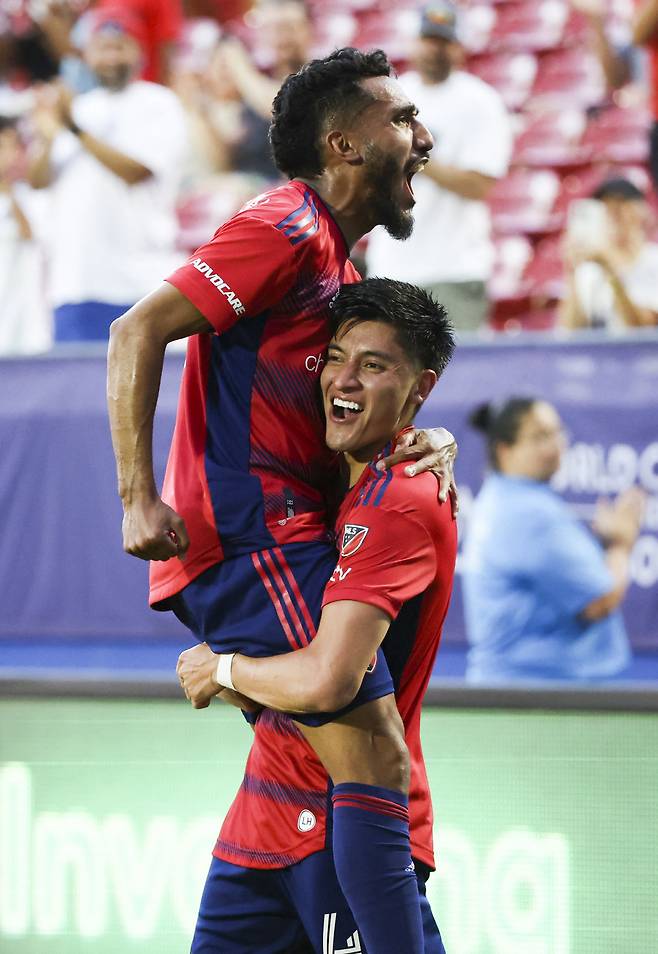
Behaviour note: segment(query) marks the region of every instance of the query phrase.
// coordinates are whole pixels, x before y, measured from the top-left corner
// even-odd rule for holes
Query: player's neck
[[[344,456],[345,461],[349,470],[349,488],[354,487],[368,466],[368,461],[361,461],[357,460],[349,454],[347,452]]]
[[[370,221],[369,204],[363,205],[363,188],[361,183],[338,176],[331,176],[328,172],[315,179],[307,179],[297,176],[297,180],[303,182],[312,188],[320,197],[338,226],[345,240],[347,246],[351,250],[355,244],[378,223]]]

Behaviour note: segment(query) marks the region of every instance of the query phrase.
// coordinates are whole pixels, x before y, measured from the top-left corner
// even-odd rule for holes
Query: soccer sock
[[[418,887],[410,850],[408,798],[399,792],[376,786],[353,783],[335,785],[333,792],[333,850],[338,881],[356,921],[360,936],[369,954],[423,954],[424,946]]]

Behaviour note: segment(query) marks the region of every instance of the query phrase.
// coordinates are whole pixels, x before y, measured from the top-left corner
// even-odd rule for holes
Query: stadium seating
[[[478,56],[468,59],[467,69],[497,89],[509,110],[518,110],[525,106],[529,99],[537,73],[537,59],[532,53],[522,52]]]
[[[590,152],[584,148],[581,142],[587,123],[585,113],[578,109],[565,109],[560,111],[550,110],[543,112],[525,114],[522,119],[523,127],[515,141],[512,161],[515,166],[545,167],[560,168],[580,165],[588,160]]]
[[[536,170],[516,169],[495,185],[488,199],[491,212],[494,231],[500,235],[521,233],[530,234],[540,234],[552,231],[559,226],[552,209],[560,192],[560,179],[554,171],[546,169]]]
[[[553,49],[561,43],[568,18],[568,7],[562,0],[527,0],[521,3],[510,3],[499,8],[489,40],[490,50],[518,51],[523,52],[540,51]]]

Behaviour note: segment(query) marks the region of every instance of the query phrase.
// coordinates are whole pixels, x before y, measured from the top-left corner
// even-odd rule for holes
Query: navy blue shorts
[[[366,954],[351,912],[338,885],[331,851],[326,849],[288,868],[267,870],[242,868],[213,857],[201,902],[197,924],[190,954],[323,954]],[[419,893],[425,941],[424,954],[445,954],[445,950],[425,892],[425,883],[429,870],[416,862]]]
[[[189,584],[177,595],[161,603],[158,608],[170,608],[199,641],[206,642],[216,652],[239,652],[256,657],[276,655],[302,648],[312,640],[319,622],[324,590],[337,562],[337,552],[328,542],[296,543],[231,558],[209,568]],[[367,673],[357,696],[349,706],[337,713],[317,713],[293,717],[305,725],[321,725],[365,703],[392,693],[395,688],[381,647],[373,671]]]

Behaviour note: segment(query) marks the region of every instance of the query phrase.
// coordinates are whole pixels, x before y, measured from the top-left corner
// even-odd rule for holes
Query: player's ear
[[[339,159],[353,165],[359,165],[363,163],[363,157],[347,135],[343,131],[337,130],[333,130],[326,136],[326,142],[329,152]]]
[[[436,372],[430,369],[423,370],[418,379],[414,395],[414,399],[417,405],[421,405],[426,399],[434,387],[438,378]]]

